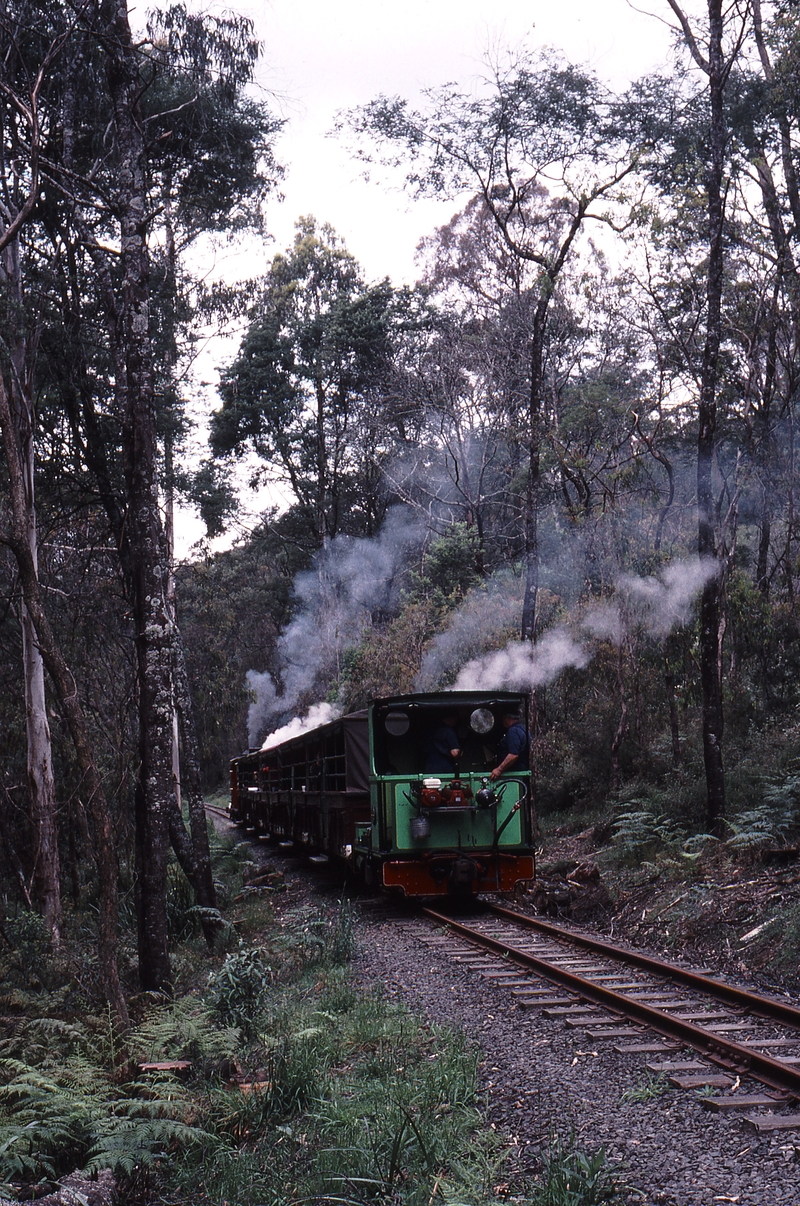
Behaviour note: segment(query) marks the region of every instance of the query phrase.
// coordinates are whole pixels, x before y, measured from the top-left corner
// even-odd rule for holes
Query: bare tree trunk
[[[541,421],[545,336],[548,308],[551,292],[545,289],[537,304],[533,325],[531,353],[531,374],[529,404],[529,450],[524,523],[525,531],[525,559],[526,575],[521,628],[521,639],[535,641],[537,626],[537,606],[539,563],[538,550],[538,505],[540,466]]]
[[[217,911],[217,906],[204,802],[201,786],[199,753],[183,640],[177,623],[174,566],[174,502],[172,444],[168,434],[165,451],[166,500],[165,523],[169,568],[168,600],[172,624],[174,708],[173,715],[173,776],[177,813],[170,823],[170,838],[177,857],[194,890],[197,904],[206,911],[201,915],[201,925],[209,947],[213,947],[219,926],[209,913]],[[184,841],[186,837],[182,814],[181,743],[186,781],[191,839],[188,844],[189,866]]]
[[[62,910],[56,800],[52,761],[50,728],[47,717],[43,659],[37,641],[35,627],[26,604],[22,604],[21,619],[25,692],[27,751],[27,772],[34,846],[33,852],[34,890],[54,945],[59,946],[61,938]]]
[[[667,669],[664,674],[664,680],[667,693],[670,721],[670,726],[672,746],[672,758],[674,767],[679,767],[681,759],[679,721],[675,693],[675,675]]]
[[[723,279],[723,233],[724,219],[723,178],[725,151],[723,28],[722,0],[709,0],[709,50],[708,67],[710,118],[710,160],[707,173],[708,257],[706,332],[701,375],[697,453],[698,551],[701,558],[717,559],[714,517],[713,467],[717,418],[716,395],[721,334],[721,303]],[[722,692],[722,566],[707,581],[702,593],[700,609],[700,653],[703,724],[703,746],[707,792],[707,815],[709,831],[717,836],[723,836],[726,805],[722,747],[724,722]]]
[[[22,640],[27,749],[27,773],[33,841],[33,886],[54,946],[60,945],[62,914],[56,797],[52,763],[51,737],[47,713],[44,666],[32,621],[24,598],[20,618]],[[2,275],[8,289],[9,310],[7,336],[12,372],[10,408],[21,458],[25,532],[34,573],[38,576],[38,550],[34,484],[34,425],[28,378],[28,342],[22,328],[23,294],[19,239],[13,238],[2,252]]]
[[[185,783],[193,854],[194,887],[198,905],[205,909],[217,911],[217,902],[213,874],[204,801],[201,787],[199,754],[194,717],[182,638],[177,626],[174,631],[175,647],[174,681],[178,715],[181,729]],[[207,914],[202,920],[204,933],[209,946],[213,945],[218,926]]]
[[[722,326],[721,310],[724,258],[724,208],[723,185],[726,139],[724,95],[727,72],[723,51],[724,20],[721,0],[708,0],[708,58],[704,57],[678,0],[667,0],[680,22],[689,51],[708,79],[709,127],[709,156],[706,175],[706,208],[708,223],[708,246],[706,292],[706,327],[700,377],[697,450],[698,548],[701,559],[717,561],[713,475],[717,418],[717,388]],[[724,724],[722,690],[722,568],[719,564],[702,591],[700,606],[700,667],[702,694],[702,729],[707,798],[707,822],[710,833],[723,836],[726,805],[722,748]]]
[[[149,323],[149,260],[146,243],[147,213],[144,143],[140,107],[141,84],[138,55],[131,36],[126,0],[103,6],[106,68],[113,109],[118,175],[116,206],[120,221],[122,282],[119,331],[126,378],[117,384],[118,398],[123,404],[123,443],[139,688],[139,774],[136,791],[136,880],[140,982],[143,989],[172,993],[166,909],[169,820],[174,794],[172,775],[172,638],[167,596],[169,565],[158,505],[156,421]]]
[[[625,696],[623,669],[623,644],[620,640],[617,651],[617,684],[620,702],[620,717],[611,746],[611,770],[610,791],[615,794],[619,789],[620,780],[619,769],[619,753],[622,742],[628,730],[628,705]]]
[[[5,537],[17,561],[24,598],[35,631],[36,641],[70,730],[93,821],[99,888],[98,933],[98,963],[102,989],[120,1024],[128,1026],[127,1009],[120,985],[117,961],[118,923],[118,863],[111,815],[97,768],[87,727],[74,681],[56,641],[42,605],[40,587],[28,541],[23,466],[4,382],[0,379],[0,422],[9,477],[12,513],[11,530]]]

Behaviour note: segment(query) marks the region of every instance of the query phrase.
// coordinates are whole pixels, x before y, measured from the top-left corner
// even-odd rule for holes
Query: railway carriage
[[[231,819],[264,838],[308,850],[312,857],[345,860],[360,878],[412,897],[506,891],[535,876],[530,814],[530,772],[507,773],[494,783],[488,778],[502,733],[501,716],[515,710],[527,722],[527,696],[508,692],[451,692],[400,696],[374,701],[367,711],[351,714],[267,749],[251,751],[231,762]],[[457,763],[444,771],[431,769],[432,735],[446,723],[455,726],[461,752]]]

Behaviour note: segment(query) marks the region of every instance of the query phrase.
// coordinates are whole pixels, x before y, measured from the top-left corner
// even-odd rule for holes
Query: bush
[[[221,968],[209,977],[209,998],[212,1010],[224,1025],[238,1027],[243,1035],[250,1036],[255,1033],[257,1019],[264,1006],[265,993],[272,980],[272,968],[265,963],[262,952],[257,948],[242,947],[238,951],[227,956]]]

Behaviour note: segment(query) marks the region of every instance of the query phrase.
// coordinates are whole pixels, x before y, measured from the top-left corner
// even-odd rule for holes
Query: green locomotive
[[[413,897],[507,891],[535,875],[530,816],[530,774],[527,768],[527,696],[517,693],[472,691],[407,695],[373,701],[368,710],[343,717],[274,746],[243,755],[231,762],[231,819],[266,839],[308,850],[314,858],[343,858],[362,879]]]

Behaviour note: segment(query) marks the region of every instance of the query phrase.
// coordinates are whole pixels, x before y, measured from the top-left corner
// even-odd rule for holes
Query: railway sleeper
[[[743,1094],[741,1095],[716,1097],[704,1099],[703,1104],[704,1108],[712,1112],[725,1112],[757,1107],[773,1107],[783,1104],[787,1104],[791,1099],[787,1096],[780,1097],[766,1094]]]

